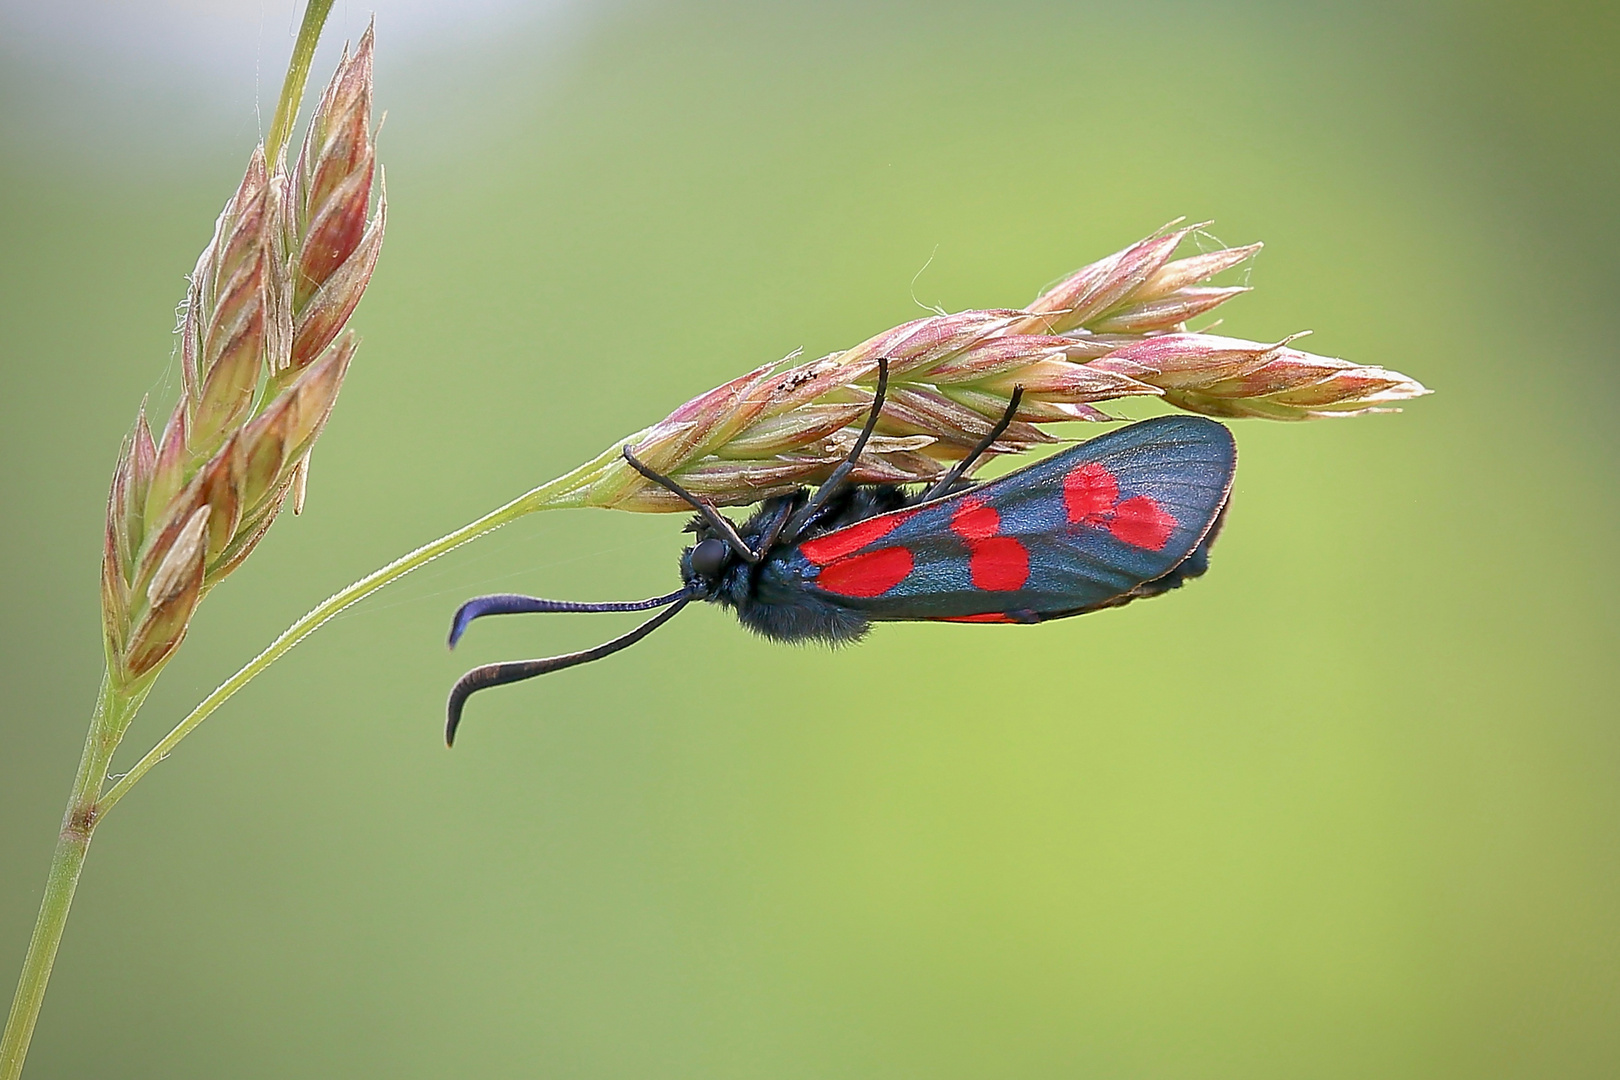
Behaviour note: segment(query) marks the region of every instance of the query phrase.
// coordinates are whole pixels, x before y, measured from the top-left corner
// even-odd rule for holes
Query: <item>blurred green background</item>
[[[583,647],[623,628],[622,617],[496,620],[447,656],[442,637],[455,604],[480,590],[635,599],[672,584],[680,518],[577,511],[538,515],[446,558],[334,622],[226,706],[125,801],[96,840],[33,1049],[28,1077],[1606,1077],[1620,1075],[1620,731],[1615,704],[1616,392],[1620,17],[1614,4],[1145,4],[620,4],[430,18],[406,3],[398,45],[381,6],[377,89],[391,206],[388,246],[356,324],[366,340],[315,461],[306,515],[281,521],[250,563],[211,598],[127,741],[125,763],[292,618],[345,582],[575,464],[707,387],[797,347],[819,356],[921,312],[1024,303],[1046,282],[1186,213],[1227,243],[1268,242],[1222,331],[1266,340],[1310,327],[1312,350],[1402,369],[1438,391],[1400,415],[1292,426],[1244,422],[1234,508],[1209,576],[1166,600],[1036,628],[888,626],[841,654],[768,646],[709,608],[613,661],[479,699],[454,753],[439,739],[444,691],[468,664]],[[107,475],[142,394],[173,400],[172,307],[273,103],[296,11],[276,0],[251,7],[245,62],[175,74],[161,36],[109,39],[110,4],[78,4],[82,26],[9,35],[0,76],[0,964],[6,993],[20,962],[99,673],[96,567]],[[199,30],[186,47],[209,50],[208,4],[148,5]],[[369,9],[340,2],[330,34],[356,36]]]

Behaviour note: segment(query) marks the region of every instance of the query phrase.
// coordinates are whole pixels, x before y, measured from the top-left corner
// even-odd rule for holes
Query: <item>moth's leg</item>
[[[780,511],[759,542],[758,550],[759,556],[763,559],[777,544],[794,512],[793,499],[785,501]]]
[[[1022,386],[1016,386],[1011,395],[1007,409],[988,434],[971,450],[969,454],[948,473],[928,489],[918,501],[925,502],[949,494],[951,490],[1005,432],[1015,418],[1023,393]]]
[[[622,449],[622,456],[640,474],[674,494],[694,508],[699,514],[720,536],[737,556],[750,563],[757,563],[762,555],[757,553],[740,537],[731,521],[706,502],[700,500],[671,478],[654,471],[636,458],[627,443]]]
[[[876,426],[886,394],[888,378],[888,358],[881,357],[877,360],[879,376],[873,402],[866,421],[848,456],[816,490],[805,504],[788,522],[782,531],[784,542],[791,543],[811,524],[828,499],[837,493],[856,464]]]

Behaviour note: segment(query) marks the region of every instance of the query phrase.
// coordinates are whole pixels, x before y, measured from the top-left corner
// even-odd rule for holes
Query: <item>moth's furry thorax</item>
[[[683,551],[680,563],[683,582],[704,599],[735,611],[742,625],[771,640],[781,642],[818,641],[832,646],[860,641],[871,625],[859,611],[824,600],[801,579],[788,558],[798,544],[870,517],[907,506],[911,498],[904,489],[893,485],[860,485],[834,498],[812,525],[790,545],[778,543],[753,565],[734,555],[729,558],[716,578],[707,579],[693,571],[691,555],[695,544],[720,535],[699,516],[687,526],[697,540]],[[769,499],[737,529],[742,540],[755,550],[776,523],[802,506],[809,493],[802,491]]]

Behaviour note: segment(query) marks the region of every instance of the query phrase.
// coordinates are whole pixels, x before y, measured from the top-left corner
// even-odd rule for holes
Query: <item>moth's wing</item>
[[[973,621],[1034,621],[1082,612],[1165,591],[1148,585],[1164,578],[1165,589],[1201,571],[1207,547],[1201,548],[1225,505],[1236,466],[1235,444],[1225,427],[1208,419],[1180,416],[1148,420],[1105,434],[966,492],[859,522],[799,545],[799,571],[806,585],[835,602],[859,609],[873,619],[963,619]]]

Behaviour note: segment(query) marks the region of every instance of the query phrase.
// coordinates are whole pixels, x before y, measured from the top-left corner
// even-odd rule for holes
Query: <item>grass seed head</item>
[[[687,402],[664,420],[626,439],[643,462],[717,505],[744,504],[824,479],[847,453],[871,406],[879,357],[889,361],[889,389],[873,437],[852,475],[857,482],[924,482],[939,476],[989,432],[1008,407],[1014,388],[1025,390],[1014,420],[990,454],[1017,453],[1056,440],[1045,424],[1113,419],[1097,406],[1127,396],[1156,396],[1179,408],[1215,416],[1299,419],[1353,415],[1428,392],[1401,374],[1309,354],[1288,347],[1189,333],[1185,324],[1248,290],[1242,286],[1210,286],[1209,279],[1250,259],[1262,246],[1254,244],[1174,258],[1177,248],[1201,225],[1165,230],[1066,276],[1021,310],[979,310],[915,319],[840,353],[792,366],[768,364]],[[629,467],[615,446],[575,473],[566,502],[641,511],[681,511],[685,504]]]
[[[331,412],[358,341],[343,328],[365,290],[382,243],[387,210],[380,186],[372,210],[375,150],[371,119],[373,34],[369,28],[353,53],[345,53],[315,112],[293,176],[258,148],[222,214],[192,276],[182,328],[182,397],[156,440],[143,409],[121,452],[110,493],[102,578],[104,625],[114,675],[125,684],[153,675],[181,641],[197,602],[246,558],[292,494],[300,504],[310,451]]]

